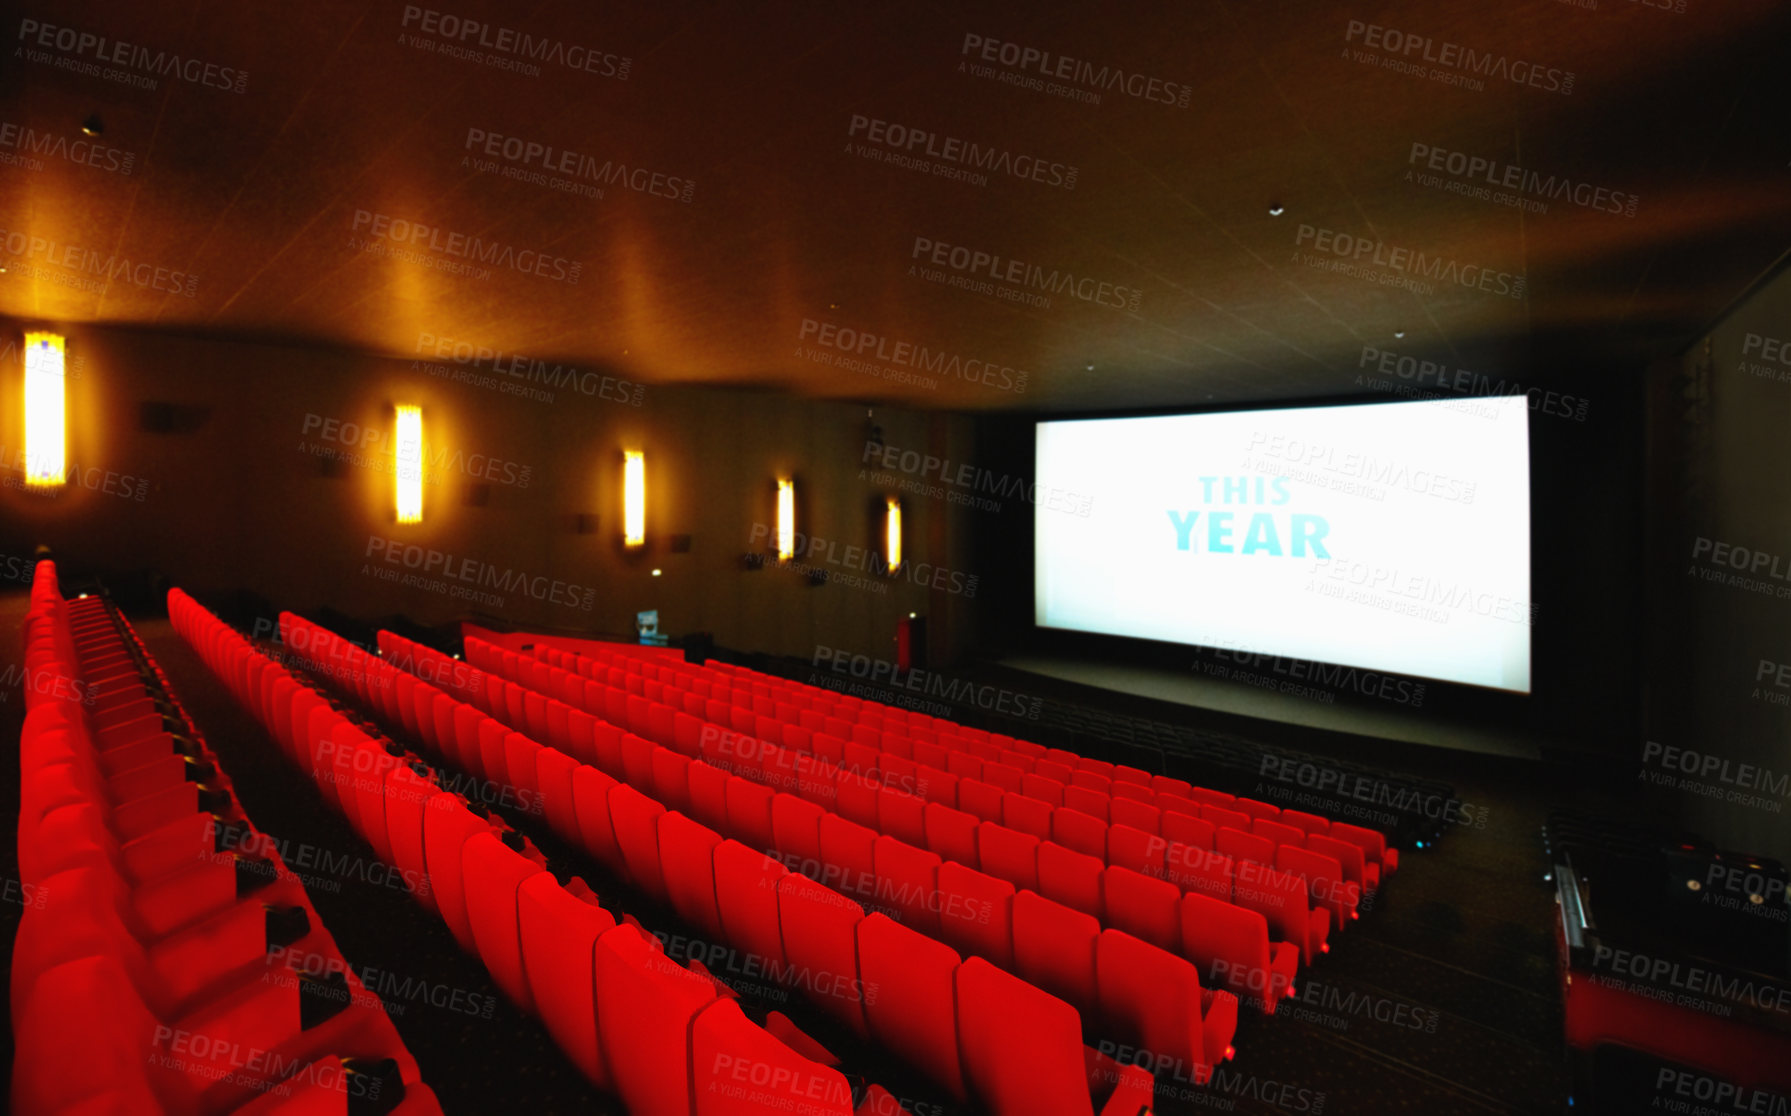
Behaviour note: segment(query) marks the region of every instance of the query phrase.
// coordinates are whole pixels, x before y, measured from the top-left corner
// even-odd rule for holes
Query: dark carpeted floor
[[[1404,770],[1447,778],[1484,816],[1484,828],[1459,827],[1432,850],[1402,850],[1401,869],[1350,931],[1332,937],[1334,951],[1301,976],[1299,996],[1271,1019],[1244,1011],[1237,1040],[1238,1056],[1205,1088],[1160,1074],[1159,1110],[1166,1113],[1532,1113],[1565,1111],[1568,1093],[1552,935],[1553,891],[1545,884],[1538,829],[1551,805],[1572,800],[1537,764],[1424,749],[1400,759]],[[372,853],[161,618],[132,619],[223,765],[255,824],[282,842],[289,862],[301,846],[334,862],[310,889],[313,902],[350,962],[394,973],[409,991],[390,1002],[397,1027],[449,1111],[611,1112],[618,1104],[592,1089],[562,1056],[539,1024],[505,1003],[479,961],[462,953],[440,920],[357,864]],[[538,817],[511,819],[556,861],[584,875],[612,907],[634,914],[649,931],[682,932],[670,915],[638,900],[556,841]],[[900,1069],[836,1032],[798,1001],[778,1005],[842,1055],[851,1069],[930,1105],[940,1099]],[[0,597],[0,666],[17,663],[24,594]],[[16,740],[24,708],[16,685],[0,695],[0,739]],[[447,1006],[453,990],[497,1003],[489,1018]],[[0,940],[8,961],[20,908],[0,906]],[[0,871],[16,879],[16,832],[0,834]],[[2,765],[7,808],[17,817],[17,761]],[[1164,711],[1161,719],[1198,721],[1196,710]],[[11,1064],[10,1030],[0,1053]]]

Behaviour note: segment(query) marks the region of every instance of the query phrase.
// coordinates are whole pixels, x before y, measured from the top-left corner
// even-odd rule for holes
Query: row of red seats
[[[1228,858],[1208,862],[1224,889],[1223,896],[1182,892],[1177,886],[1126,866],[1116,866],[992,819],[866,781],[822,760],[711,726],[669,705],[620,691],[534,660],[510,660],[518,675],[531,677],[538,703],[557,692],[592,713],[607,711],[640,736],[751,779],[773,810],[782,809],[768,821],[770,835],[814,863],[846,866],[857,877],[871,871],[870,851],[878,832],[897,839],[910,849],[909,862],[923,864],[926,856],[952,860],[1048,898],[1197,963],[1209,987],[1221,987],[1269,1012],[1292,991],[1299,946],[1270,940],[1271,928],[1290,927],[1304,939],[1310,924],[1304,881],[1290,874],[1248,873],[1246,889],[1237,889]],[[513,684],[499,674],[458,663],[469,692]],[[810,813],[850,824],[836,846],[821,846]],[[469,638],[469,653],[502,664],[502,655]],[[549,739],[559,726],[546,722]],[[432,669],[449,670],[438,660]]]
[[[459,796],[440,789],[428,768],[395,744],[384,748],[329,702],[178,591],[170,594],[170,613],[181,630],[365,838],[409,879],[427,881],[414,894],[440,914],[462,946],[482,960],[508,998],[540,1017],[574,1063],[596,1084],[618,1094],[632,1111],[670,1116],[732,1116],[793,1111],[799,1104],[817,1116],[865,1116],[890,1110],[891,1095],[872,1086],[858,1101],[843,1075],[798,1053],[748,1018],[711,977],[673,963],[653,938],[605,911],[582,879],[559,882],[534,846],[495,816],[481,817]]]
[[[1337,860],[1342,875],[1326,877],[1324,901],[1335,909],[1354,905],[1353,890],[1375,891],[1383,875],[1396,870],[1398,857],[1377,831],[1258,801],[1013,738],[958,726],[920,714],[838,695],[822,689],[714,663],[700,667],[630,654],[626,645],[587,644],[576,655],[546,643],[535,644],[535,655],[590,677],[606,667],[666,682],[675,677],[704,697],[709,719],[807,751],[806,740],[822,733],[963,778],[971,778],[1057,806],[1069,806],[1105,821],[1128,824],[1169,839],[1192,843],[1182,819],[1195,818],[1249,832]],[[731,705],[731,710],[707,705],[709,700]],[[795,740],[777,738],[778,725]],[[1309,857],[1293,859],[1316,867]]]
[[[1089,1019],[1103,1020],[1133,1044],[1181,1062],[1198,1082],[1228,1053],[1237,1020],[1234,995],[1201,988],[1198,972],[1168,950],[1153,948],[1133,934],[1103,933],[1098,920],[1038,893],[985,873],[965,857],[945,858],[937,849],[880,835],[811,801],[741,778],[683,752],[659,746],[572,707],[382,631],[379,646],[391,661],[448,685],[488,711],[617,777],[758,848],[771,850],[799,869],[898,915],[905,923],[1010,970],[1079,1007]],[[1135,986],[1186,989],[1179,997],[1149,996],[1129,1005],[1102,989],[1096,959],[1098,939],[1120,942],[1155,974]],[[1244,936],[1254,929],[1261,956],[1230,950],[1225,957],[1267,969],[1267,934],[1260,915],[1221,907],[1219,919],[1197,919],[1196,934],[1224,933],[1228,914],[1245,920]],[[1000,827],[985,825],[981,840],[991,848],[1000,843]],[[512,780],[538,774],[510,766]],[[1057,861],[1046,849],[1047,880]],[[978,840],[974,827],[961,835],[972,845]],[[470,755],[476,744],[468,739],[462,749]]]
[[[1296,829],[1292,845],[1250,831],[1250,817],[1188,801],[1189,813],[1162,814],[1157,807],[1129,798],[1112,799],[1087,788],[1070,786],[1071,805],[1064,805],[1063,785],[1010,767],[1012,784],[998,785],[882,751],[879,747],[780,723],[739,706],[729,707],[713,698],[705,701],[679,684],[639,681],[642,697],[684,707],[688,713],[746,736],[821,758],[879,788],[895,788],[916,800],[942,803],[1120,867],[1259,911],[1270,921],[1271,931],[1299,945],[1308,964],[1325,949],[1330,930],[1355,920],[1359,886],[1346,880],[1341,862],[1303,846],[1306,835]],[[476,665],[567,694],[577,692],[577,682],[549,672],[578,666],[587,687],[603,669],[601,664],[550,648],[537,648],[539,662],[470,637],[466,641],[468,659]],[[611,715],[626,716],[629,676],[623,675],[604,697]],[[1360,850],[1346,846],[1360,868]],[[1076,799],[1077,794],[1100,800],[1092,804]],[[1031,764],[1032,759],[1015,755],[1016,762]]]
[[[25,628],[28,712],[20,742],[19,876],[28,899],[14,946],[10,1003],[16,1053],[10,1101],[18,1112],[440,1113],[439,1106],[386,1015],[349,969],[299,883],[267,839],[250,825],[224,775],[135,633],[116,610],[96,596],[65,603],[51,562],[37,566]]]
[[[748,697],[755,715],[772,715],[813,732],[827,731],[864,743],[887,732],[910,740],[919,761],[929,746],[943,746],[952,754],[1002,765],[984,776],[1003,785],[1014,777],[1010,767],[1088,791],[1138,799],[1168,811],[1187,813],[1189,801],[1234,810],[1248,817],[1281,822],[1310,834],[1326,835],[1360,849],[1364,863],[1362,872],[1347,877],[1370,892],[1398,867],[1398,855],[1377,831],[1231,794],[1026,741],[969,727],[717,661],[695,668],[664,656],[644,657],[632,645],[579,642],[579,653],[637,672],[675,673],[732,689],[726,696],[736,703]],[[909,744],[885,739],[884,746],[906,756]]]
[[[1090,1114],[1095,1108],[1130,1116],[1150,1100],[1151,1076],[1082,1047],[1082,1024],[1076,1009],[978,958],[963,961],[956,951],[847,898],[646,794],[652,782],[632,786],[506,728],[473,707],[289,613],[281,618],[282,637],[334,678],[346,679],[368,703],[463,767],[539,801],[551,826],[655,898],[667,901],[693,925],[752,954],[765,974],[792,984],[861,1035],[886,1043],[960,1098],[972,1094],[998,1112]],[[1124,1032],[1130,1041],[1178,1042],[1186,1057],[1192,1030],[1193,1057],[1202,1060],[1198,978],[1190,966],[1124,935],[1110,935],[1086,948],[1092,978],[1098,951],[1105,1003],[1119,1016],[1133,1015],[1134,999],[1148,995],[1152,1007],[1143,1029]],[[631,740],[644,752],[653,746],[561,705],[570,732]],[[643,757],[648,765],[700,779],[702,766],[660,748],[661,757]],[[415,662],[395,636],[381,632],[382,648],[397,662]],[[1186,999],[1168,992],[1179,965]],[[667,799],[684,806],[690,782],[679,779],[682,792]],[[452,672],[445,656],[432,670]],[[711,771],[720,782],[745,783]]]

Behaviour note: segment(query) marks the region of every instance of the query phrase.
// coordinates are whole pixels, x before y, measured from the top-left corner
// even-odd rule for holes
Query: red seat
[[[865,1011],[871,1037],[961,1099],[966,1095],[959,1045],[954,976],[962,960],[953,949],[878,914],[870,914],[858,924],[858,954],[865,991]]]
[[[973,778],[959,777],[957,807],[986,821],[1003,824],[1003,810],[1005,795],[1000,788]]]
[[[1116,824],[1108,828],[1106,858],[1110,866],[1122,867],[1156,878],[1165,878],[1167,843],[1160,837],[1128,825]]]
[[[1028,773],[1022,777],[1021,793],[1027,797],[1045,802],[1053,806],[1061,806],[1064,802],[1065,785],[1060,781],[1032,773]]]
[[[1161,811],[1153,804],[1129,798],[1113,798],[1109,804],[1108,820],[1115,825],[1128,825],[1154,835],[1159,834],[1161,829]]]
[[[575,769],[581,765],[570,756],[550,748],[541,751],[536,758],[536,768],[542,811],[549,825],[562,840],[574,845],[581,845],[583,839],[578,824],[573,785]]]
[[[799,1112],[815,1116],[853,1116],[851,1087],[840,1072],[799,1055],[764,1028],[751,1023],[731,999],[722,999],[702,1010],[690,1025],[690,1063],[689,1096],[694,1099],[693,1116],[751,1116],[771,1112]]]
[[[1054,811],[1051,817],[1051,831],[1048,836],[1057,843],[1082,854],[1106,861],[1108,824],[1100,819],[1071,808],[1065,808]]]
[[[773,796],[771,807],[773,845],[789,867],[806,875],[821,876],[823,863],[819,832],[820,819],[824,812],[819,806],[789,793],[779,793]]]
[[[724,940],[756,957],[768,971],[781,972],[786,964],[781,935],[777,892],[779,881],[789,873],[783,865],[760,852],[734,840],[723,840],[714,850],[714,875],[716,899]]]
[[[392,855],[391,863],[398,867],[406,884],[424,906],[432,911],[436,909],[434,894],[428,880],[424,834],[425,803],[440,792],[433,785],[415,774],[408,766],[399,765],[387,773],[387,829]]]
[[[1014,964],[1014,932],[1012,911],[1015,889],[1011,884],[957,863],[945,862],[937,869],[938,910],[941,938],[963,953],[984,957],[998,966],[1011,969]]]
[[[1039,890],[1037,853],[1041,842],[1034,836],[1017,832],[992,822],[983,822],[977,826],[978,857],[977,862],[982,870],[1011,883],[1018,889]]]
[[[1021,769],[1010,764],[997,762],[988,762],[983,765],[982,780],[1016,795],[1021,791],[1024,773]]]
[[[688,771],[688,780],[691,816],[711,828],[722,829],[728,827],[727,798],[727,784],[734,777],[722,769],[704,761],[694,761]]]
[[[1100,935],[1096,949],[1099,1011],[1104,1020],[1125,1022],[1127,1038],[1140,1049],[1150,1051],[1159,1062],[1168,1059],[1196,1084],[1205,1084],[1224,1057],[1235,1031],[1237,1000],[1227,992],[1213,998],[1211,1028],[1203,1014],[1202,990],[1197,970],[1187,960],[1111,928]]]
[[[669,810],[689,811],[689,788],[688,784],[691,759],[669,748],[654,748],[651,762],[653,797]]]
[[[676,964],[659,950],[657,945],[630,926],[619,926],[595,940],[594,974],[597,1032],[612,1082],[631,1112],[687,1116],[691,1111],[691,1020],[716,997],[716,985]]]
[[[462,850],[466,841],[476,834],[490,832],[488,824],[471,813],[455,795],[439,794],[427,800],[423,821],[426,864],[430,886],[441,914],[459,944],[470,954],[478,952],[468,915],[464,885]]]
[[[655,898],[664,898],[666,894],[658,845],[658,817],[666,811],[660,804],[626,784],[616,784],[610,788],[608,796],[611,820],[617,845],[629,876],[639,887]]]
[[[817,1005],[861,1035],[868,1035],[865,1011],[865,990],[859,975],[857,955],[857,927],[865,915],[858,903],[801,875],[792,872],[778,880],[778,908],[784,952],[799,988]]]
[[[509,782],[506,765],[506,741],[511,732],[497,720],[487,719],[479,723],[478,738],[477,763],[468,765],[476,773],[489,782],[502,784]]]
[[[1107,794],[1079,785],[1066,786],[1063,796],[1063,805],[1106,821],[1109,816],[1111,799]]]
[[[1123,868],[1108,867],[1102,874],[1107,926],[1121,930],[1163,949],[1174,950],[1180,945],[1179,908],[1181,892],[1174,884]]]
[[[1028,833],[1042,840],[1054,839],[1054,814],[1065,812],[1046,803],[1027,798],[1017,793],[1005,793],[1002,798],[1001,822],[1009,828]]]
[[[1346,880],[1358,885],[1363,891],[1371,890],[1368,881],[1364,854],[1360,846],[1319,833],[1309,833],[1304,843],[1305,847],[1316,854],[1329,857],[1338,862]]]
[[[659,842],[663,878],[670,903],[680,916],[717,941],[722,937],[722,925],[716,897],[714,851],[723,841],[717,833],[678,812],[668,811],[658,817]]]
[[[624,874],[626,870],[615,835],[609,800],[609,792],[618,785],[615,780],[593,767],[586,765],[573,769],[572,780],[574,805],[582,846],[589,855],[618,874]]]
[[[858,775],[842,772],[836,780],[837,794],[836,812],[841,816],[856,823],[875,829],[878,824],[878,796],[881,788],[870,780]]]
[[[1094,1004],[1097,995],[1095,945],[1102,928],[1096,918],[1053,901],[1031,891],[1019,891],[1012,900],[1015,972],[1031,983],[1073,1004]]]
[[[937,855],[881,834],[873,843],[873,862],[876,885],[876,906],[894,911],[904,924],[928,935],[939,934],[939,898],[937,872],[941,862]]]
[[[761,852],[774,849],[775,845],[771,812],[774,793],[772,789],[738,776],[729,779],[725,788],[725,794],[728,822],[727,831],[742,842]]]
[[[1313,814],[1295,810],[1283,809],[1280,821],[1297,827],[1309,834],[1327,834],[1331,823],[1323,817]]]
[[[1200,849],[1212,849],[1217,828],[1210,822],[1197,816],[1166,811],[1160,817],[1160,832],[1166,841],[1176,842]]]
[[[1305,878],[1311,903],[1329,912],[1331,924],[1341,930],[1358,917],[1359,887],[1345,879],[1340,864],[1334,859],[1304,848],[1283,844],[1278,848],[1275,866],[1280,871],[1297,873]]]
[[[652,755],[655,749],[653,744],[639,735],[629,732],[622,735],[621,740],[622,774],[617,777],[635,788],[647,788],[652,786]]]
[[[1398,861],[1397,850],[1386,846],[1383,835],[1376,831],[1346,823],[1333,822],[1328,831],[1328,836],[1357,846],[1363,851],[1366,862],[1376,867],[1379,877],[1383,878],[1396,870]],[[1378,881],[1371,881],[1367,886],[1372,890]]]
[[[540,864],[519,855],[488,832],[471,836],[462,848],[468,918],[479,955],[503,992],[524,1011],[534,1011],[530,987],[523,972],[518,915],[518,890],[525,880],[544,871]]]
[[[1276,1004],[1291,991],[1298,959],[1297,948],[1286,942],[1270,944],[1268,923],[1260,913],[1200,894],[1187,894],[1181,900],[1182,928],[1182,955],[1196,962],[1206,986],[1230,991],[1241,1001],[1255,1005],[1266,1014],[1273,1014]]]
[[[1276,845],[1270,839],[1223,825],[1215,834],[1214,849],[1238,861],[1252,861],[1265,865],[1273,865]]]
[[[1329,928],[1329,912],[1322,907],[1312,907],[1305,878],[1294,873],[1281,871],[1255,861],[1241,861],[1236,863],[1231,900],[1236,904],[1262,913],[1267,920],[1272,934],[1299,947],[1302,960],[1310,965],[1318,954],[1325,951]]]
[[[1280,808],[1269,803],[1247,798],[1240,797],[1235,800],[1234,808],[1248,815],[1253,819],[1279,820],[1280,814]]]
[[[978,958],[970,958],[956,972],[957,1028],[967,1082],[973,1094],[994,1113],[1025,1113],[1029,1116],[1089,1116],[1092,1111],[1084,1062],[1081,1018],[1072,1006]]]
[[[505,739],[505,767],[510,787],[515,791],[514,802],[517,812],[538,815],[542,813],[538,768],[538,757],[546,749],[528,737],[512,731]]]
[[[1297,847],[1303,847],[1306,839],[1305,831],[1295,826],[1289,825],[1277,820],[1258,817],[1252,821],[1251,832],[1270,841],[1275,845],[1291,844]]]
[[[975,816],[933,801],[925,806],[925,846],[946,861],[954,861],[972,867],[980,864],[977,842],[978,820]]]
[[[1198,893],[1226,902],[1232,901],[1234,873],[1234,864],[1230,858],[1213,850],[1200,849],[1178,844],[1171,847],[1165,863],[1166,877],[1185,892]]]
[[[946,770],[962,779],[981,780],[983,768],[983,762],[980,758],[962,751],[953,751],[947,757]]]
[[[1247,833],[1252,820],[1251,815],[1232,809],[1210,805],[1202,807],[1201,816],[1218,828],[1229,827]]]
[[[1099,859],[1075,852],[1053,842],[1042,842],[1038,847],[1037,864],[1040,893],[1071,908],[1097,915],[1102,911],[1101,878],[1105,866]]]
[[[819,833],[824,868],[821,882],[846,894],[869,900],[876,898],[879,889],[874,858],[874,850],[877,833],[835,814],[825,814],[820,818]]]
[[[535,1008],[555,1040],[585,1076],[600,1087],[610,1088],[607,1067],[598,1044],[594,987],[594,947],[599,937],[615,927],[615,920],[600,907],[573,897],[547,873],[538,873],[524,880],[517,892],[518,917],[523,964]]]
[[[885,785],[878,794],[877,828],[883,833],[917,847],[926,847],[925,800]]]

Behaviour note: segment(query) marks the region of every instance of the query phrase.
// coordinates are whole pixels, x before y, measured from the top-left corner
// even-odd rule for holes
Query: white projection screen
[[[1530,693],[1531,645],[1528,400],[1517,396],[1125,418],[1040,421],[1036,430],[1035,619],[1038,626],[1201,646]]]

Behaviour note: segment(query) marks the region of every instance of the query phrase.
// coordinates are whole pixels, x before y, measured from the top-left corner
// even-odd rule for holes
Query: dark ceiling
[[[28,321],[93,322],[412,355],[441,339],[660,382],[744,383],[938,408],[1101,409],[1351,393],[1366,347],[1522,381],[1574,362],[1620,374],[1687,341],[1791,243],[1791,132],[1784,127],[1788,5],[1761,0],[1586,0],[1388,0],[1098,4],[499,3],[494,0],[278,4],[237,0],[46,1],[14,10],[0,108],[0,313]],[[921,239],[999,258],[1017,283],[914,258]],[[1472,193],[1487,177],[1531,172],[1523,208]],[[930,131],[913,153],[930,164],[897,165],[894,129]],[[996,161],[983,181],[959,181],[970,143]],[[554,152],[506,160],[504,138]]]

